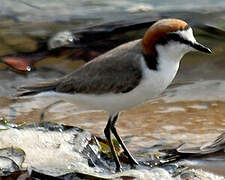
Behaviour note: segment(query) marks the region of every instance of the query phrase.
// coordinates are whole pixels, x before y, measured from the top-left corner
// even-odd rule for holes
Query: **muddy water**
[[[203,30],[197,26],[194,29],[197,34],[197,39],[211,48],[213,52],[212,56],[199,53],[190,53],[184,57],[179,71],[172,85],[158,98],[148,102],[134,109],[122,112],[117,125],[119,132],[131,151],[145,151],[150,152],[155,150],[152,146],[161,145],[178,145],[184,142],[191,144],[201,144],[214,139],[221,133],[225,131],[225,60],[224,11],[221,12],[219,18],[202,14],[203,19],[207,19],[207,24],[216,27],[216,31],[211,32]],[[57,100],[53,98],[45,99],[35,99],[15,100],[8,97],[15,92],[15,87],[26,82],[31,82],[49,79],[53,79],[71,71],[83,64],[83,60],[77,61],[72,61],[67,58],[58,59],[50,58],[36,64],[36,70],[25,75],[16,73],[12,71],[4,64],[0,64],[0,118],[19,123],[27,123],[40,121],[41,114],[45,111],[44,120],[67,124],[90,130],[94,134],[103,136],[103,131],[107,121],[108,115],[106,112],[88,112],[80,111],[78,107],[65,102],[61,102],[51,106]],[[4,17],[0,24],[0,54],[3,55],[19,51],[32,51],[36,46],[35,40],[30,37],[32,33],[39,37],[43,36],[45,40],[47,35],[58,30],[80,27],[76,20],[73,25],[56,23],[40,23],[29,25],[20,24],[17,28],[14,19]],[[52,27],[55,27],[53,31]]]
[[[118,129],[122,137],[128,142],[128,146],[131,150],[136,151],[143,150],[144,147],[151,151],[151,147],[157,145],[178,145],[185,142],[186,143],[198,145],[214,139],[225,130],[225,99],[224,94],[218,95],[219,99],[217,99],[217,94],[212,98],[208,97],[211,90],[207,90],[207,93],[202,92],[200,87],[197,85],[185,85],[173,89],[169,89],[167,93],[162,97],[150,102],[145,103],[139,107],[121,113],[120,118],[117,124]],[[52,106],[46,111],[44,120],[67,124],[80,127],[88,130],[97,135],[103,136],[103,131],[107,121],[108,115],[106,112],[82,112],[72,104],[62,102]],[[15,118],[15,122],[21,123],[26,122],[35,122],[40,120],[42,109],[46,104],[46,102],[39,102],[39,99],[23,102],[11,103],[5,99],[5,107],[1,109],[4,110],[5,117],[11,118]],[[225,86],[225,82],[212,80],[210,81],[204,81],[204,86],[216,86],[216,84],[222,83],[222,86],[217,88],[220,92],[224,91]],[[187,97],[182,96],[184,89],[186,89]],[[195,93],[194,98],[189,96]],[[198,93],[194,90],[199,89]],[[9,108],[9,103],[12,106]]]

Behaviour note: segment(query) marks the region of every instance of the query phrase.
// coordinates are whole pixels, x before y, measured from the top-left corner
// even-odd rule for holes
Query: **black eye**
[[[183,37],[176,33],[168,33],[167,35],[159,39],[160,40],[156,43],[159,44],[164,45],[171,41],[174,41],[179,42],[183,44],[185,44],[191,46],[192,46],[193,43],[192,42],[185,39]]]

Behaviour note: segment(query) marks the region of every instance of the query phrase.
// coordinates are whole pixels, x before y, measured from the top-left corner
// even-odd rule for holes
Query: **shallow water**
[[[194,30],[199,41],[208,46],[213,50],[213,55],[207,55],[194,52],[189,54],[184,57],[179,71],[173,83],[162,96],[152,101],[146,103],[137,108],[130,110],[121,113],[120,118],[117,124],[118,130],[132,152],[153,152],[157,150],[156,145],[178,145],[183,142],[191,144],[201,144],[214,139],[221,133],[225,131],[225,33],[225,26],[224,22],[225,16],[225,6],[224,1],[208,1],[208,5],[190,5],[189,1],[184,1],[182,5],[174,1],[169,6],[160,1],[156,4],[143,1],[137,4],[136,1],[113,1],[116,3],[101,1],[64,1],[62,10],[56,15],[54,10],[62,6],[62,1],[55,1],[48,4],[45,0],[42,3],[34,1],[29,1],[29,4],[19,1],[16,2],[3,0],[0,6],[1,11],[0,32],[0,55],[5,55],[17,52],[29,52],[36,48],[36,44],[35,37],[42,37],[46,39],[53,33],[62,30],[74,29],[111,21],[122,19],[126,19],[126,17],[146,17],[150,11],[154,10],[154,14],[157,18],[165,15],[187,19],[194,25]],[[68,58],[50,58],[36,63],[36,70],[25,75],[16,73],[12,71],[5,65],[0,63],[0,118],[19,123],[40,121],[40,117],[45,107],[57,101],[54,98],[46,100],[40,99],[14,100],[8,97],[15,92],[15,87],[23,83],[37,81],[45,79],[53,79],[71,71],[83,64],[83,61],[72,61]],[[86,129],[95,134],[103,136],[103,132],[108,116],[106,112],[82,112],[75,106],[65,102],[60,102],[48,108],[45,113],[44,120],[67,124]],[[182,14],[183,5],[193,8],[194,13],[186,11]],[[201,13],[198,9],[206,9],[207,6],[207,12]],[[172,11],[176,8],[179,12],[175,13]],[[99,9],[104,9],[100,15]],[[40,15],[43,10],[47,11]],[[32,19],[34,23],[29,23]]]

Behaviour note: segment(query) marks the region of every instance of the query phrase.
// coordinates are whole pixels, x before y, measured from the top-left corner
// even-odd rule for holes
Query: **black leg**
[[[130,162],[130,164],[132,167],[136,167],[134,166],[138,165],[138,163],[131,154],[126,147],[124,143],[117,132],[115,125],[116,122],[118,118],[119,113],[117,113],[114,117],[113,115],[111,126],[110,125],[111,129],[111,130],[117,140],[122,147],[124,151],[124,152],[127,156]]]
[[[113,116],[110,116],[107,124],[104,131],[106,137],[110,146],[112,154],[114,158],[116,165],[116,171],[119,172],[120,172],[122,168],[117,155],[112,141],[111,134],[111,130],[112,124],[111,126],[112,122]]]

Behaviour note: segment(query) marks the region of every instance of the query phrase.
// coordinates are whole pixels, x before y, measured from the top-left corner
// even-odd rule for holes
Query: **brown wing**
[[[131,55],[126,55],[120,56],[120,58],[116,57],[112,57],[109,59],[99,59],[96,61],[90,63],[78,70],[67,76],[60,82],[56,88],[56,92],[74,93],[95,94],[103,94],[108,92],[117,93],[124,93],[129,91],[133,89],[138,85],[141,80],[142,74],[139,60],[135,59],[134,60],[135,54]]]
[[[23,90],[19,93],[19,96],[35,94],[45,91],[53,90],[57,92],[70,93],[98,94],[102,94],[110,92],[115,93],[124,93],[129,91],[133,89],[140,83],[142,75],[140,57],[140,49],[133,47],[137,46],[137,42],[135,43],[130,43],[126,45],[121,46],[120,48],[116,48],[103,55],[96,58],[79,69],[54,82],[40,83],[33,85],[28,86],[24,86],[21,88],[19,88]],[[127,54],[128,49],[131,53]]]

